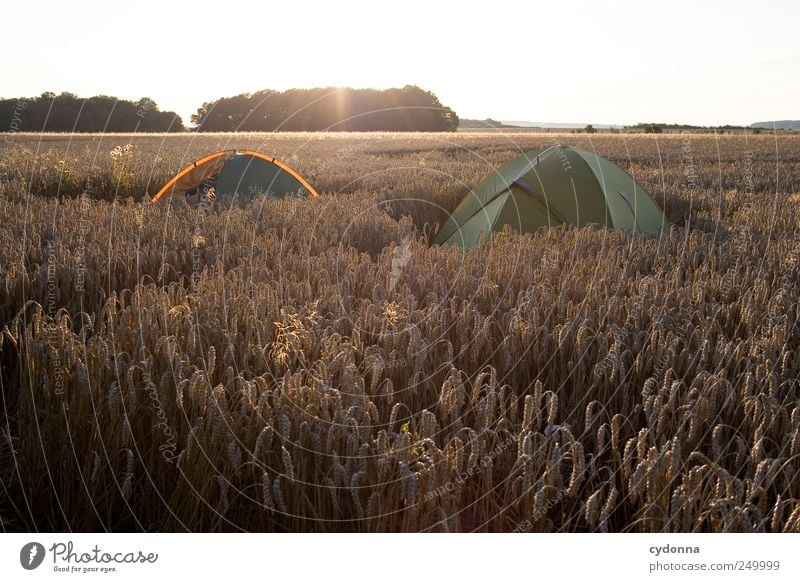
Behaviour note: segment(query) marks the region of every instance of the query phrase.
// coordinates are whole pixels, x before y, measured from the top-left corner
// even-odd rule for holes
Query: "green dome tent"
[[[153,202],[180,196],[193,203],[209,197],[225,196],[248,201],[259,195],[264,195],[274,198],[281,198],[289,194],[317,197],[317,193],[311,185],[293,169],[276,158],[254,150],[243,149],[216,152],[197,160],[179,172],[152,198]]]
[[[624,229],[632,233],[659,234],[670,225],[650,194],[627,173],[611,162],[590,152],[570,147],[553,146],[545,149],[528,153],[511,161],[492,173],[467,195],[457,207],[437,235],[435,243],[451,243],[467,249],[476,245],[493,231],[501,230],[507,224],[520,233],[532,233],[540,228],[565,224],[584,226],[589,224]]]

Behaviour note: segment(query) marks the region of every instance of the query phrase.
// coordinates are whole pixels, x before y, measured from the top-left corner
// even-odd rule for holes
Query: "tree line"
[[[198,131],[357,131],[456,131],[459,121],[454,111],[442,105],[435,94],[412,85],[384,90],[341,88],[290,89],[285,91],[265,90],[228,97],[204,103],[191,118]]]
[[[0,99],[0,131],[23,132],[177,132],[186,130],[178,113],[168,111],[161,111],[154,100],[144,97],[136,101],[122,100],[112,96],[103,95],[85,98],[66,92],[58,94],[47,92],[38,97],[30,98]]]
[[[222,98],[204,103],[190,118],[194,126],[188,130],[228,132],[243,131],[456,131],[459,121],[454,111],[442,105],[436,95],[416,86],[408,86],[383,90],[342,88],[291,89],[284,91],[265,90]],[[161,111],[155,101],[146,96],[134,102],[104,95],[85,98],[66,92],[57,94],[49,92],[33,98],[0,99],[0,132],[179,132],[187,130],[177,113],[170,111]]]

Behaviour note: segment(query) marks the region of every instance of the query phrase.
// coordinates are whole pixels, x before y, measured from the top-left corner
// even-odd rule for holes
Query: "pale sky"
[[[39,0],[4,4],[0,38],[0,97],[34,96],[46,91],[69,91],[84,97],[102,93],[129,99],[151,96],[162,109],[178,111],[186,121],[203,101],[264,88],[280,89],[321,86],[386,87],[416,84],[437,94],[442,102],[466,118],[588,123],[683,122],[702,125],[747,124],[757,121],[800,118],[800,0],[685,1],[588,0],[511,2],[504,0],[453,3],[407,0],[394,2],[308,1],[177,2],[142,0],[136,2]]]

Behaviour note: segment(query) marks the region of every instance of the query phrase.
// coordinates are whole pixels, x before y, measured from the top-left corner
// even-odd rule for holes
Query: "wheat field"
[[[461,134],[7,135],[0,160],[0,388],[0,521],[4,531],[550,532],[800,532],[800,136],[462,133]],[[429,240],[466,192],[494,168],[523,152],[556,143],[595,150],[633,174],[662,205],[673,228],[660,240],[604,229],[557,228],[525,236],[505,231],[470,252],[432,245]],[[208,152],[233,147],[263,150],[293,165],[321,194],[320,198],[261,201],[222,213],[147,201],[178,169]]]

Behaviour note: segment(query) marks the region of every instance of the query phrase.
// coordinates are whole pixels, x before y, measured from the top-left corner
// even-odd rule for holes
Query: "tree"
[[[592,124],[588,124],[584,129],[585,133],[592,134],[596,133],[597,130],[594,128]]]
[[[442,105],[433,93],[412,85],[384,90],[340,88],[291,89],[281,92],[265,90],[250,94],[242,94],[204,103],[191,118],[198,131],[456,131],[459,117],[449,108]]]
[[[165,132],[184,131],[184,126],[177,113],[160,111],[154,100],[144,97],[137,101],[122,100],[113,96],[99,95],[84,99],[72,93],[64,92],[57,95],[52,92],[45,92],[38,97],[27,99],[12,99],[0,100],[0,128],[10,128],[12,120],[14,131],[93,132],[127,132],[146,131]],[[21,101],[25,103],[24,114],[15,111]]]

